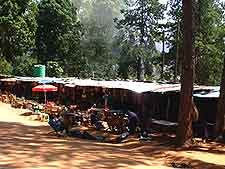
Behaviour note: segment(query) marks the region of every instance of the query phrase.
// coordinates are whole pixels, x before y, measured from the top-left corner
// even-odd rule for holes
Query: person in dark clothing
[[[59,118],[60,117],[58,117],[54,115],[49,115],[49,119],[48,123],[53,129],[56,133],[57,135],[58,133],[59,132],[63,132],[64,128],[65,129],[62,122]]]
[[[95,106],[100,107],[104,107],[105,109],[112,108],[112,101],[113,99],[109,91],[105,89],[106,90],[102,90],[97,93],[97,97],[96,101]]]
[[[102,98],[103,98],[104,104],[103,103],[104,107],[104,108],[109,109],[107,108],[112,108],[112,97],[109,91],[107,90],[105,90],[104,94]]]
[[[98,122],[97,113],[98,112],[95,112],[90,115],[91,125],[93,125],[97,123]]]
[[[134,133],[138,125],[139,118],[138,117],[134,112],[129,111],[127,112],[128,116],[128,123],[129,133],[132,134]]]
[[[225,144],[225,131],[224,129],[223,136],[223,141]]]

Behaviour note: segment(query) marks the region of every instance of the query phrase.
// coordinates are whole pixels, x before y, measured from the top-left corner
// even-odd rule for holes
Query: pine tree
[[[186,1],[188,0],[183,0],[183,15],[184,17],[183,22],[184,24],[183,41],[184,54],[182,66],[181,84],[180,105],[180,109],[178,123],[179,124],[177,130],[177,146],[181,146],[185,144],[191,139],[192,139],[192,114],[193,100],[192,96],[193,88],[193,66],[194,46],[194,42],[193,33],[194,35],[193,26],[193,2],[192,0]]]
[[[158,21],[163,18],[163,14],[164,6],[157,1],[159,0],[137,0],[133,1],[127,1],[127,9],[121,11],[121,15],[122,14],[124,18],[120,20],[116,20],[118,28],[118,29],[122,29],[127,30],[126,35],[127,33],[127,38],[131,37],[133,38],[136,45],[143,49],[142,51],[148,48],[154,48],[155,46],[156,28],[157,30]],[[144,60],[142,54],[136,56],[137,64],[137,79],[139,80],[143,80],[145,75]]]

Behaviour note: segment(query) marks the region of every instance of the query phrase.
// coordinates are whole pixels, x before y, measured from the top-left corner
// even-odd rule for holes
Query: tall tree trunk
[[[165,32],[163,29],[163,33],[162,46],[162,66],[161,70],[162,68],[161,73],[161,78],[163,81],[164,77],[164,71],[165,57]]]
[[[144,15],[144,11],[143,6],[144,8],[144,3],[145,2],[141,1],[141,29],[140,44],[141,47],[145,46],[145,41],[144,39],[145,35],[145,31],[144,24],[145,26]],[[144,61],[142,56],[138,56],[137,71],[137,79],[140,80],[144,80],[145,70]]]
[[[195,20],[195,30],[194,28],[196,36],[199,36],[199,34],[201,31],[200,27],[201,25],[201,4],[202,4],[201,0],[194,0],[194,15],[193,13]],[[199,69],[200,63],[199,65],[200,53],[200,49],[197,45],[197,47],[195,47],[195,51],[194,66],[195,64],[194,69],[195,67],[194,74],[194,82],[198,83],[199,81],[199,76],[198,71],[199,73]]]
[[[218,102],[217,112],[216,117],[216,134],[217,136],[221,135],[221,134],[224,130],[225,121],[224,123],[225,114],[225,56],[224,59],[224,63],[223,72],[221,80],[220,90],[220,94]]]
[[[180,24],[179,20],[177,26],[177,30],[176,45],[176,56],[175,65],[174,78],[174,82],[177,82],[178,70],[178,64],[179,60],[180,56],[179,58],[180,51],[179,53],[180,49],[179,41],[180,39]]]
[[[184,54],[182,68],[181,83],[180,104],[180,111],[178,121],[179,124],[177,130],[177,138],[176,136],[178,146],[182,146],[188,141],[193,138],[192,137],[192,112],[193,100],[192,96],[193,88],[193,58],[194,54],[193,37],[193,29],[192,0],[183,0],[183,5],[184,27],[184,36],[183,40]]]
[[[140,80],[144,80],[144,73],[145,75],[144,66],[144,62],[142,57],[140,56],[138,56],[138,58],[137,63],[138,61],[137,66],[137,79]]]

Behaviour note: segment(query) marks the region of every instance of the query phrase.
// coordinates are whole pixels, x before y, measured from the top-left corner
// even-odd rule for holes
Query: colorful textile
[[[64,128],[61,122],[58,118],[49,118],[49,122],[47,123],[55,130],[53,131],[59,132],[64,130]]]

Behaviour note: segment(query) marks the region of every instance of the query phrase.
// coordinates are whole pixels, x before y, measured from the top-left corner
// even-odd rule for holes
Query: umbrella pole
[[[45,103],[45,105],[47,100],[46,97],[46,91],[44,93]]]

